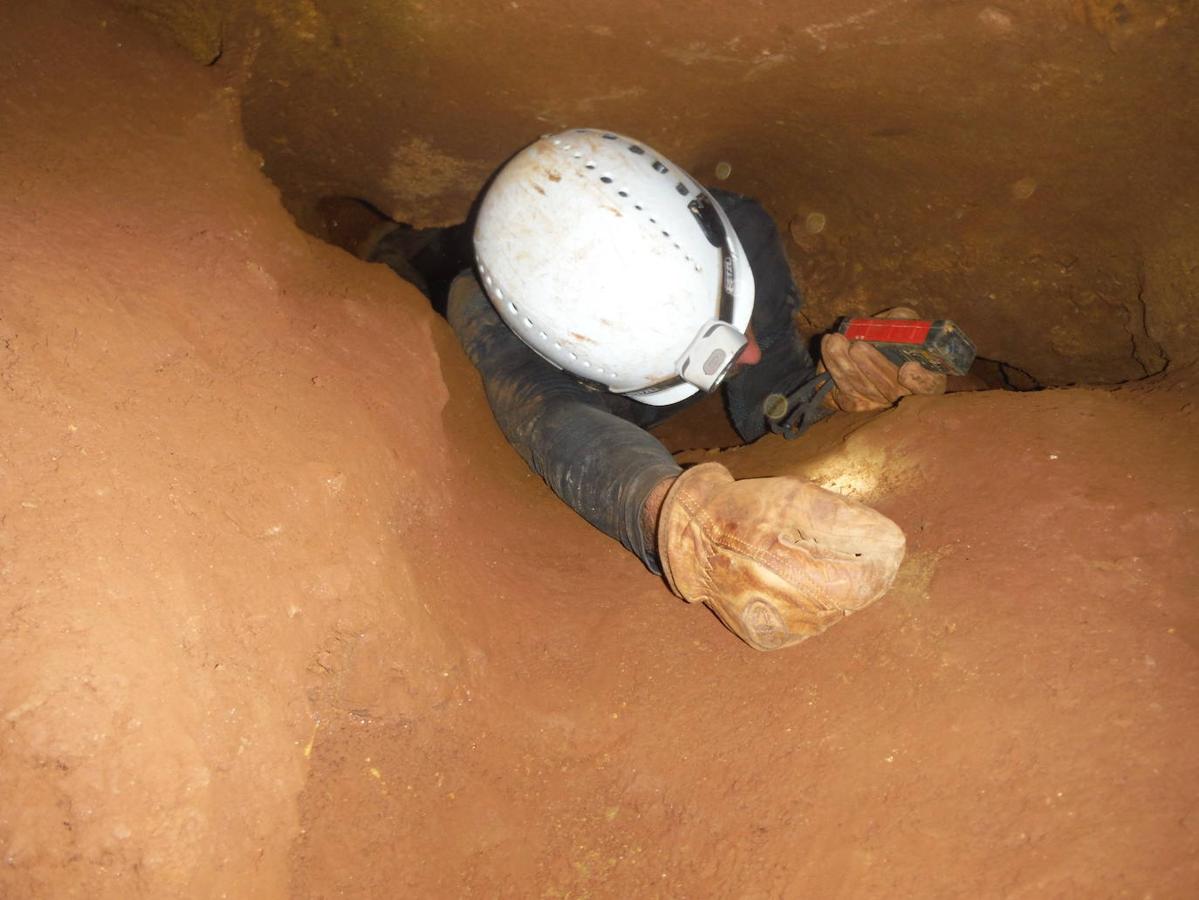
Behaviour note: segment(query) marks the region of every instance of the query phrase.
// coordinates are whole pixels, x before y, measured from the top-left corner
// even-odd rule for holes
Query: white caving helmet
[[[558,368],[649,405],[667,405],[718,386],[744,347],[754,299],[754,282],[745,252],[725,213],[707,191],[688,174],[645,145],[621,135],[590,129],[574,129],[541,138],[513,157],[493,179],[479,210],[473,238],[478,274],[490,300],[509,327],[531,348]]]

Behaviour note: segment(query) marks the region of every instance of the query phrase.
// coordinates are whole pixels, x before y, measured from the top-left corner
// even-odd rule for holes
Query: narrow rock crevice
[[[1129,329],[1133,348],[1132,353],[1134,359],[1144,372],[1144,378],[1160,374],[1170,367],[1170,358],[1161,342],[1155,339],[1150,332],[1148,304],[1146,299],[1147,277],[1143,261],[1138,263],[1136,299],[1139,312],[1130,310],[1130,319],[1139,318],[1140,334]],[[1149,344],[1153,358],[1147,361],[1142,349],[1144,343]]]
[[[1042,380],[1025,369],[1005,361],[978,356],[970,373],[976,375],[984,381],[988,387],[1020,392],[1041,391],[1047,386]]]

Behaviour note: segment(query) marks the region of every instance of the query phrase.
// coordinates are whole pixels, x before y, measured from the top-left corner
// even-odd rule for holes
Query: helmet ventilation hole
[[[542,149],[549,143],[576,175],[585,175],[578,187],[586,185],[588,171],[607,188],[596,190],[595,202],[612,213],[624,213],[623,227],[630,230],[625,240],[643,242],[648,252],[670,256],[671,246],[681,279],[700,287],[709,268],[719,277],[721,268],[714,252],[694,235],[690,217],[681,211],[694,198],[693,206],[707,199],[704,188],[671,163],[656,156],[653,150],[618,134],[581,127],[555,135],[542,135]],[[522,302],[517,305],[499,285],[509,279],[508,269],[499,265],[494,273],[475,252],[475,272],[507,323],[523,342],[556,366],[578,375],[584,383],[606,385],[610,390],[642,396],[654,393],[643,388],[644,378],[640,363],[626,377],[594,359],[582,335],[560,335],[539,306],[548,298],[527,294],[524,287],[515,285]],[[624,152],[644,159],[655,173],[665,176],[660,182],[640,165],[620,155]],[[680,259],[697,274],[693,278],[684,274]],[[597,138],[613,142],[612,147],[596,143]],[[623,158],[632,171],[624,172],[620,167]],[[639,214],[630,216],[630,208]]]

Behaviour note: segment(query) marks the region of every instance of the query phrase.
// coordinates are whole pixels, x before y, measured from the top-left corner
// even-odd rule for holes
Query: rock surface
[[[771,439],[719,457],[740,476],[797,471],[876,504],[906,529],[911,552],[895,589],[877,604],[795,650],[766,656],[749,650],[558,502],[506,445],[489,417],[477,377],[425,300],[395,278],[299,231],[242,139],[238,88],[162,44],[113,7],[56,1],[0,7],[0,174],[10,190],[0,213],[0,656],[0,896],[9,897],[1104,895],[1187,897],[1199,881],[1199,606],[1196,374],[1186,366],[1130,389],[986,392],[908,401],[880,416],[835,417],[798,444]],[[830,52],[882,13],[818,33]],[[696,56],[697,73],[724,64]]]
[[[392,0],[127,0],[208,63],[219,44],[217,67],[239,86],[247,136],[303,227],[321,236],[320,200],[330,197],[361,197],[400,221],[421,225],[460,221],[487,175],[539,133],[582,125],[616,129],[647,142],[705,181],[759,197],[795,239],[790,255],[809,299],[807,329],[825,329],[836,316],[905,305],[958,320],[975,338],[994,378],[1018,386],[1124,382],[1199,359],[1193,299],[1199,291],[1199,140],[1199,18],[1193,5],[1172,0],[1099,0],[921,3],[904,0],[799,0],[732,4],[707,0],[589,4],[570,0],[396,2]],[[817,235],[804,229],[814,211],[828,223]]]

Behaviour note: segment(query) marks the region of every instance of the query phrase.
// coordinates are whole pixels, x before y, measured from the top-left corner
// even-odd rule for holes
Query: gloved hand
[[[905,536],[895,523],[870,508],[796,477],[776,477],[735,481],[724,465],[707,463],[688,469],[675,480],[663,502],[658,525],[658,550],[670,588],[684,600],[708,604],[731,630],[756,649],[772,650],[802,641],[876,600],[888,589],[904,556]]]
[[[841,334],[833,333],[824,336],[821,342],[821,365],[817,368],[829,371],[835,386],[828,399],[827,405],[849,412],[873,411],[890,407],[902,397],[914,394],[931,395],[945,393],[946,375],[932,372],[915,362],[907,362],[898,367],[870,344],[860,341],[850,341]],[[920,316],[910,308],[898,307],[877,314],[877,318],[916,319]]]

